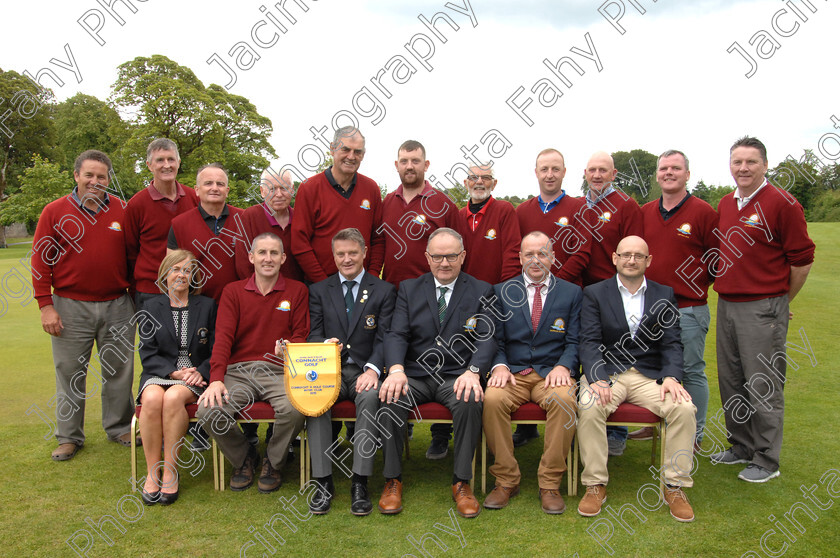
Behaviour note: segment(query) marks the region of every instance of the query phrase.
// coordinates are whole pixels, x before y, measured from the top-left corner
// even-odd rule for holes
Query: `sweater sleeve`
[[[385,258],[385,237],[383,233],[379,232],[383,219],[383,203],[379,194],[374,203],[374,217],[373,226],[371,232],[371,243],[369,261],[369,267],[367,271],[378,277],[380,276]]]
[[[51,208],[48,204],[39,218],[34,237],[31,261],[31,268],[33,280],[34,296],[40,308],[52,305],[52,267],[55,260],[60,257],[62,248],[50,234],[52,227],[52,213]]]
[[[291,250],[294,255],[306,278],[314,283],[326,279],[327,275],[321,266],[315,254],[311,241],[314,232],[316,204],[310,197],[316,195],[312,190],[317,186],[312,182],[305,182],[300,186],[295,202],[295,216],[291,224],[292,229],[291,233],[292,243]],[[383,261],[380,259],[380,269]]]
[[[503,202],[506,204],[502,211],[501,224],[502,262],[500,281],[505,281],[517,275],[521,272],[521,264],[519,259],[519,255],[521,240],[519,222],[512,206],[507,202]],[[493,203],[502,203],[504,200],[497,200]]]

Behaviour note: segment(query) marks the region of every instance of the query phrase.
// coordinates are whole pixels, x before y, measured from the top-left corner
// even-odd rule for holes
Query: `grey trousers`
[[[719,298],[717,314],[717,345],[718,379],[728,438],[736,455],[770,471],[778,470],[783,434],[784,408],[784,385],[786,377],[786,351],[785,346],[789,317],[788,295],[748,302],[729,302]]]
[[[53,304],[61,319],[64,329],[59,337],[51,337],[56,376],[56,437],[59,443],[74,443],[82,446],[85,440],[84,427],[85,401],[100,392],[102,407],[102,425],[110,441],[129,432],[134,408],[132,389],[134,366],[134,346],[135,327],[131,322],[133,315],[133,303],[127,294],[113,301],[93,302],[80,301],[53,295]],[[102,381],[87,389],[87,368],[97,371]],[[94,341],[97,347],[97,354],[91,359]],[[99,378],[92,376],[97,383]]]
[[[349,400],[356,404],[356,427],[352,442],[354,446],[352,472],[359,475],[368,476],[372,475],[374,458],[378,446],[376,441],[378,434],[374,426],[375,416],[379,407],[378,388],[356,393],[356,381],[362,371],[358,365],[348,364],[342,370],[341,386],[338,401]],[[307,433],[311,452],[312,474],[316,479],[332,474],[332,461],[328,453],[328,449],[332,442],[331,412],[329,411],[318,417],[307,417]],[[330,452],[335,459],[335,452]]]
[[[436,402],[445,406],[453,416],[454,432],[454,473],[459,479],[468,480],[472,478],[472,462],[482,427],[482,418],[483,402],[475,402],[473,393],[468,401],[457,401],[453,388],[457,376],[444,376],[442,385],[433,376],[421,377],[407,377],[410,397],[401,394],[398,402],[382,405],[377,415],[377,425],[387,433],[383,436],[384,468],[383,473],[385,478],[394,478],[401,474],[401,458],[408,415],[411,406],[429,402]]]
[[[258,401],[264,401],[270,404],[275,414],[274,431],[267,447],[267,456],[274,468],[281,469],[285,463],[290,442],[302,429],[305,417],[294,408],[286,395],[282,367],[271,363],[260,361],[233,363],[227,367],[224,383],[228,391],[228,399],[220,406],[205,406],[201,403],[196,415],[200,423],[216,441],[222,451],[233,467],[237,468],[243,465],[249,450],[249,444],[241,429],[237,427],[234,418],[235,414],[247,406]]]

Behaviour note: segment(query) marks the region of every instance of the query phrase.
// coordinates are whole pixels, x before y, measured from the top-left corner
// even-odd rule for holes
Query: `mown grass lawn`
[[[72,462],[54,463],[48,456],[56,444],[49,426],[39,415],[53,418],[54,376],[49,338],[41,331],[38,310],[27,289],[29,274],[23,259],[29,246],[19,245],[0,252],[0,328],[3,401],[0,405],[0,443],[3,475],[0,486],[3,504],[1,556],[75,556],[68,539],[83,547],[90,536],[89,556],[235,556],[253,540],[247,554],[309,557],[425,555],[410,541],[421,541],[426,533],[436,533],[448,556],[780,556],[785,543],[784,556],[839,556],[840,549],[840,435],[837,428],[840,360],[838,353],[838,278],[840,274],[840,224],[818,223],[808,226],[817,246],[816,261],[807,285],[794,303],[788,341],[801,346],[803,334],[813,349],[814,364],[803,352],[788,351],[797,367],[789,367],[786,388],[786,425],[780,478],[763,485],[750,485],[736,479],[739,467],[714,466],[699,457],[694,488],[687,491],[698,519],[692,524],[677,524],[664,508],[648,512],[637,499],[637,490],[654,480],[649,470],[649,442],[631,443],[624,456],[610,461],[609,509],[596,520],[582,518],[575,512],[580,496],[566,498],[570,509],[562,516],[547,516],[540,511],[535,475],[541,448],[534,442],[517,452],[524,475],[522,493],[504,511],[483,511],[477,519],[467,520],[449,514],[452,457],[434,463],[422,457],[429,442],[428,425],[418,425],[412,444],[412,458],[405,463],[404,513],[388,517],[375,513],[362,519],[349,514],[349,480],[337,478],[338,495],[328,516],[306,518],[305,500],[298,494],[297,463],[286,466],[284,486],[276,494],[213,492],[210,461],[197,476],[183,475],[181,499],[171,507],[138,508],[130,490],[129,450],[107,441],[100,425],[100,404],[97,393],[89,399],[86,412],[86,445]],[[711,389],[710,418],[719,410],[713,331],[708,338],[706,351]],[[381,455],[370,483],[375,501],[381,488]],[[283,543],[269,535],[265,525],[278,512],[290,519],[288,524],[276,520],[273,527]],[[426,556],[445,554],[429,536],[424,540]],[[119,526],[103,524],[105,539],[93,528],[104,516],[111,516]],[[713,425],[703,449],[707,452],[722,429]],[[805,499],[800,488],[813,489],[819,505]],[[274,545],[269,550],[261,545],[260,537]],[[632,504],[641,514],[636,517],[626,504]],[[784,517],[793,508],[793,520]],[[779,521],[786,533],[773,524]]]

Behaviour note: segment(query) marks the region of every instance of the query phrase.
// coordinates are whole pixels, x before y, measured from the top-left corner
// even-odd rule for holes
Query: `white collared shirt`
[[[741,198],[740,192],[738,188],[736,188],[734,194],[734,198],[737,203],[739,211],[745,207],[768,183],[765,179],[765,182],[760,186],[750,195],[746,197]]]
[[[533,315],[533,306],[535,297],[536,289],[533,285],[534,283],[528,275],[523,272],[523,279],[525,283],[528,300],[529,310],[530,314]],[[544,285],[540,292],[541,297],[544,305],[546,295],[550,284],[550,274],[547,274],[543,281],[536,283]]]
[[[644,299],[647,285],[646,278],[643,278],[642,284],[635,293],[631,293],[622,283],[620,277],[616,275],[617,286],[622,300],[625,316],[630,333],[634,338],[643,314],[644,304]]]
[[[353,287],[352,294],[354,301],[358,298],[358,294],[360,287],[361,281],[365,272],[363,268],[357,276],[350,278],[345,276],[339,272],[339,276],[342,288],[342,294],[346,295],[345,281],[355,281],[356,283]]]
[[[454,286],[457,281],[458,276],[456,276],[454,280],[448,284],[442,284],[433,276],[434,281],[435,285],[435,299],[437,300],[440,296],[440,287],[446,287],[448,289],[444,295],[445,302],[448,308],[450,302]]]

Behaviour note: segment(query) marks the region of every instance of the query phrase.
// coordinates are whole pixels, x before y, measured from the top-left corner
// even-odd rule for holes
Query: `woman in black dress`
[[[148,505],[173,503],[178,497],[179,487],[177,467],[177,452],[184,443],[189,420],[186,405],[195,402],[208,383],[216,314],[215,303],[212,299],[199,295],[202,277],[193,253],[185,250],[175,250],[164,258],[159,269],[158,285],[163,293],[147,301],[143,308],[154,320],[154,332],[145,336],[141,331],[139,352],[143,369],[137,401],[142,406],[140,413],[140,429],[147,466],[147,474],[142,492],[143,502]]]

